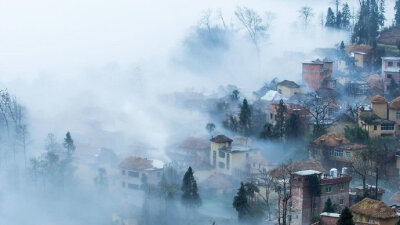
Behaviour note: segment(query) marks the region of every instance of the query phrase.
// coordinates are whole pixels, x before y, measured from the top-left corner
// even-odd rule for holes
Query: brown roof
[[[293,172],[295,172],[305,170],[314,170],[322,172],[323,172],[327,171],[325,169],[319,161],[313,160],[308,160],[306,161],[299,161],[293,162],[290,166],[289,170]],[[278,167],[271,169],[269,172],[273,178],[279,176],[279,167]]]
[[[400,97],[398,97],[396,98],[390,102],[389,107],[390,109],[399,110],[400,110]]]
[[[363,200],[357,203],[350,207],[350,210],[354,213],[355,213],[378,219],[387,219],[394,218],[398,217],[398,216],[394,209],[391,208],[381,201],[375,200],[368,198],[364,198]]]
[[[390,201],[392,204],[400,205],[400,191],[397,191],[396,193],[391,196]]]
[[[232,142],[233,140],[229,138],[224,135],[217,135],[217,136],[210,139],[210,141],[217,143],[221,143]]]
[[[149,160],[145,158],[129,156],[130,157],[125,158],[119,165],[121,168],[129,170],[143,170],[153,168],[152,162],[154,161],[150,160]]]
[[[186,149],[201,150],[208,149],[209,147],[209,143],[205,140],[200,138],[194,137],[188,137],[178,146],[181,148]]]
[[[372,46],[367,45],[363,44],[358,44],[360,45],[354,44],[350,45],[349,45],[345,47],[345,50],[348,52],[359,52],[368,53],[372,50]]]
[[[336,147],[343,144],[348,144],[351,142],[347,139],[341,134],[337,132],[331,132],[321,136],[312,142],[312,144],[317,145],[331,147]]]
[[[294,82],[293,81],[285,80],[277,84],[279,86],[284,86],[290,88],[299,88],[300,86]]]
[[[387,102],[387,101],[384,97],[380,95],[377,95],[375,96],[370,99],[371,103],[378,104],[386,104]]]

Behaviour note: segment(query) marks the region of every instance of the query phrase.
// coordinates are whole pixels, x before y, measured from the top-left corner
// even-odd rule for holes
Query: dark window
[[[139,189],[139,185],[136,184],[128,183],[128,188],[131,189]]]
[[[122,175],[125,175],[125,170],[122,170]]]
[[[391,74],[387,74],[387,78],[392,78],[392,75]]]
[[[221,158],[225,158],[225,152],[223,151],[219,151],[219,157]]]
[[[396,118],[399,119],[400,119],[400,112],[397,112],[396,114]]]
[[[394,130],[394,124],[382,124],[381,126],[381,130]]]
[[[227,156],[227,160],[226,164],[227,166],[227,170],[229,170],[230,166],[230,155],[228,152]]]
[[[329,186],[325,188],[326,193],[331,193],[332,192],[332,188],[333,187]]]
[[[340,199],[340,205],[344,205],[344,199]]]
[[[219,168],[224,169],[225,167],[225,163],[221,162],[219,162]]]
[[[349,158],[351,157],[351,153],[350,152],[346,152],[346,157]]]
[[[139,177],[139,172],[132,171],[128,171],[128,175],[131,177]]]
[[[270,114],[270,118],[272,121],[273,117],[273,114],[271,112]]]
[[[246,159],[248,159],[249,155],[249,153],[246,153]]]
[[[215,168],[216,166],[216,151],[213,151],[213,164]]]
[[[340,186],[340,190],[344,190],[344,184],[341,184]]]
[[[388,62],[388,67],[392,67],[393,66],[393,62]]]
[[[377,130],[377,125],[374,125],[374,130]]]

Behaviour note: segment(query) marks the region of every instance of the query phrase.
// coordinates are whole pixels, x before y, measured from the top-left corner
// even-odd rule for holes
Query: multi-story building
[[[400,134],[400,96],[389,103],[383,96],[378,95],[370,99],[372,108],[365,108],[360,110],[359,117],[359,125],[367,131],[368,131],[370,137],[385,136],[392,136]]]
[[[301,93],[301,89],[299,85],[292,81],[286,80],[283,81],[277,84],[277,91],[281,94],[286,98],[290,98],[294,95],[299,94]]]
[[[322,88],[332,87],[332,82],[335,82],[332,79],[333,62],[328,60],[326,60],[322,61],[318,59],[316,60],[311,62],[303,63],[302,66],[302,77],[303,83],[307,85],[310,89],[315,90]]]
[[[308,120],[309,112],[307,109],[300,105],[299,104],[285,103],[286,110],[285,113],[285,118],[287,118],[292,114],[298,114],[303,123],[308,123]],[[267,121],[273,125],[275,125],[277,121],[277,112],[279,105],[278,103],[273,103],[268,106],[268,111],[269,115],[267,119]]]
[[[291,201],[291,216],[292,224],[309,225],[311,218],[315,215],[319,215],[323,210],[326,201],[329,199],[340,208],[343,208],[349,205],[349,185],[351,180],[351,176],[342,173],[338,174],[336,169],[332,169],[329,176],[325,175],[318,171],[312,170],[305,170],[296,172],[292,174],[291,183],[291,192],[292,196]],[[313,175],[318,175],[321,192],[320,197],[311,197],[309,187],[309,178]]]
[[[389,93],[390,87],[392,80],[398,84],[400,84],[400,57],[382,57],[382,74],[384,82],[384,93],[387,94]]]
[[[150,160],[146,158],[137,157],[129,156],[122,161],[119,165],[120,171],[120,177],[121,187],[124,189],[141,189],[144,180],[150,184],[157,184],[161,178],[161,174],[163,166],[162,162],[158,160]]]
[[[247,145],[236,145],[232,144],[233,140],[229,138],[224,135],[218,135],[212,138],[211,137],[210,160],[210,164],[214,167],[217,172],[229,175],[240,175],[246,172],[249,156],[252,152],[251,148]]]

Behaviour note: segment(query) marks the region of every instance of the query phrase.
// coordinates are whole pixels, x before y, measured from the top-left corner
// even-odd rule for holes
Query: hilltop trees
[[[346,30],[350,28],[350,24],[351,14],[349,5],[347,3],[343,4],[342,10],[339,10],[339,6],[340,2],[336,0],[336,15],[335,12],[331,9],[333,8],[329,7],[327,13],[325,26],[331,28],[342,29]]]
[[[74,144],[74,142],[69,131],[68,131],[65,136],[63,145],[64,147],[67,151],[67,155],[70,157],[75,150],[76,148]]]
[[[300,17],[303,21],[304,25],[307,27],[310,21],[314,15],[312,8],[307,6],[303,6],[299,11]]]

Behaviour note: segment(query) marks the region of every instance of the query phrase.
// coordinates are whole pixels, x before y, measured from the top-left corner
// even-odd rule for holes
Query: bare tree
[[[250,39],[254,45],[257,51],[258,54],[259,52],[259,40],[266,37],[269,24],[265,21],[252,9],[250,9],[246,7],[238,7],[235,12],[235,15],[241,24],[246,30],[248,34]]]
[[[334,102],[334,99],[331,97],[326,97],[324,98],[320,96],[317,92],[313,92],[308,94],[307,95],[305,99],[306,100],[302,100],[301,103],[305,109],[306,108],[309,112],[310,116],[314,123],[313,136],[317,137],[325,133],[327,126],[327,122],[328,118],[329,110],[331,106]]]
[[[368,154],[365,150],[364,152],[360,152],[355,154],[356,155],[352,158],[351,165],[351,172],[356,175],[360,177],[362,181],[363,185],[363,193],[365,196],[366,192],[366,181],[367,177],[370,172],[372,168],[371,163],[369,159]]]
[[[212,13],[211,9],[208,9],[203,12],[201,17],[199,21],[199,26],[205,26],[210,34],[211,34],[212,31],[211,30],[212,25],[211,24],[211,19]]]
[[[313,10],[312,8],[307,6],[304,6],[298,11],[300,15],[300,17],[303,21],[305,26],[307,27],[310,21],[314,15]]]
[[[291,161],[288,161],[288,162],[280,164],[274,171],[273,180],[275,192],[277,193],[278,197],[278,224],[281,225],[286,225],[290,222],[287,221],[288,215],[290,211],[289,204],[288,204],[291,199],[292,195],[290,185],[291,187],[291,173],[292,175]]]
[[[273,179],[269,173],[265,168],[261,169],[260,168],[258,176],[262,183],[260,185],[265,188],[265,198],[261,193],[260,195],[263,200],[264,200],[266,207],[268,215],[268,219],[271,220],[271,213],[270,194],[272,193],[274,185]]]

